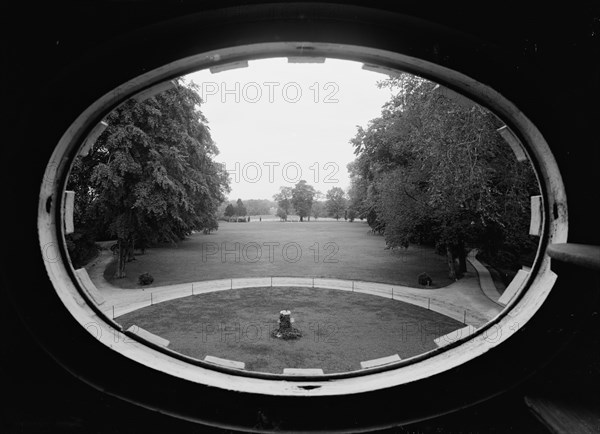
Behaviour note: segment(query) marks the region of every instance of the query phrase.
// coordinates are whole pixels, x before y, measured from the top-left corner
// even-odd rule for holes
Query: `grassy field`
[[[322,368],[325,373],[342,372],[360,369],[360,362],[396,354],[405,359],[435,348],[433,339],[462,327],[462,323],[420,307],[371,295],[327,289],[287,287],[283,288],[257,288],[222,291],[178,299],[146,307],[115,319],[126,328],[134,324],[170,341],[169,349],[200,359],[208,355],[245,362],[248,370],[261,372],[282,373],[284,368]],[[304,333],[299,340],[286,341],[270,337],[270,331],[277,327],[278,311],[289,308],[295,321],[293,325]]]
[[[113,285],[124,288],[138,288],[137,279],[141,273],[150,272],[155,280],[151,286],[156,286],[224,278],[259,277],[277,276],[339,278],[387,283],[418,287],[417,275],[425,271],[433,278],[433,288],[450,284],[445,257],[435,254],[432,248],[416,246],[394,251],[386,250],[383,236],[371,234],[367,224],[359,221],[351,223],[343,221],[279,222],[253,221],[246,223],[220,222],[219,231],[209,235],[197,233],[178,244],[149,249],[126,266],[127,278],[113,279],[115,266],[114,261],[106,270],[104,275]]]

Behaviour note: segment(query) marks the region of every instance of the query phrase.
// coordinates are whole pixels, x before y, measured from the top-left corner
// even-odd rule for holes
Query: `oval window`
[[[59,296],[82,326],[102,343],[142,364],[192,382],[250,393],[281,395],[335,395],[375,390],[418,380],[453,368],[508,340],[532,315],[555,281],[542,248],[549,237],[564,237],[564,225],[545,211],[562,189],[551,159],[541,160],[548,147],[533,125],[502,96],[462,75],[394,53],[360,47],[298,44],[240,46],[186,58],[140,76],[99,99],[78,118],[60,141],[46,171],[55,183],[42,185],[40,214],[41,246],[61,245],[56,261],[45,262]],[[46,206],[54,188],[60,189],[58,215],[47,212]],[[266,58],[277,49],[288,56]]]

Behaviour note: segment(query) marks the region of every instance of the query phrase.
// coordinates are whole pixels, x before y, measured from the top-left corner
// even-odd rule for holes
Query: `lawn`
[[[117,322],[127,328],[134,324],[170,341],[170,349],[201,360],[207,355],[245,362],[248,370],[261,372],[282,373],[284,368],[321,368],[325,373],[344,372],[360,369],[360,362],[396,354],[405,359],[436,348],[433,339],[462,327],[462,323],[420,307],[371,295],[328,289],[291,287],[251,288],[216,292],[182,298],[147,307],[116,318]],[[270,331],[277,327],[278,312],[284,309],[291,309],[295,327],[303,332],[301,339],[286,341],[270,337]]]
[[[424,271],[433,278],[433,288],[444,286],[452,283],[448,276],[446,258],[435,253],[432,248],[412,245],[406,250],[402,249],[394,251],[386,250],[384,238],[371,233],[367,224],[359,221],[351,223],[342,221],[281,222],[277,221],[240,223],[220,222],[219,230],[209,235],[196,233],[180,243],[150,249],[126,265],[127,278],[113,279],[115,262],[107,267],[104,275],[113,285],[123,288],[138,288],[137,278],[141,273],[150,272],[155,279],[152,287],[165,285],[224,278],[263,277],[275,276],[336,278],[387,283],[418,287],[417,276]]]

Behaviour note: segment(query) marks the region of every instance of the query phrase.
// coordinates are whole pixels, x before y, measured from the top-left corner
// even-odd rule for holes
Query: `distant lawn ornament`
[[[431,286],[433,282],[432,283],[432,278],[426,273],[420,273],[418,277],[418,281],[419,285],[426,286]]]
[[[272,332],[271,336],[275,338],[287,340],[300,338],[302,335],[301,331],[291,326],[294,320],[291,316],[291,311],[287,310],[282,310],[279,314],[279,319],[278,321],[279,327]]]
[[[151,284],[154,280],[153,276],[149,273],[146,272],[146,273],[141,274],[138,279],[138,283],[141,285],[147,285]]]

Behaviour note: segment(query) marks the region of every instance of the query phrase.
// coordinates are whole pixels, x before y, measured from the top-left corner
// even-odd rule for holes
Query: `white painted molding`
[[[74,209],[74,205],[75,191],[64,191],[64,204],[63,217],[65,226],[64,228],[66,234],[70,234],[74,232],[74,223],[73,219]]]
[[[297,57],[288,57],[288,63],[325,63],[325,57],[319,57],[303,56],[299,56]]]
[[[401,359],[398,354],[393,354],[395,355],[360,362],[361,368],[364,368],[363,369],[372,367],[379,366],[400,361]]]
[[[363,64],[361,69],[365,70],[375,72],[393,77],[399,77],[402,73],[402,71],[400,71],[392,69],[377,65],[369,64]]]
[[[530,200],[531,204],[531,213],[529,233],[531,235],[537,236],[541,235],[542,227],[542,214],[543,216],[542,207],[542,198],[539,194],[535,196],[531,196]]]
[[[517,161],[522,162],[527,160],[527,157],[518,138],[514,134],[506,125],[497,129],[497,131],[510,147],[515,155],[517,159]]]
[[[284,368],[283,373],[283,374],[290,375],[324,375],[324,373],[322,369],[305,368]]]
[[[169,345],[170,341],[154,334],[136,325],[132,325],[126,330],[131,332],[148,341],[158,345],[166,347]]]
[[[522,269],[517,272],[517,273],[498,301],[500,304],[505,305],[513,298],[522,287],[529,276],[529,272]]]
[[[215,74],[220,72],[224,72],[224,71],[248,67],[248,61],[237,61],[239,62],[235,62],[224,64],[225,65],[214,66],[209,68],[211,74]]]
[[[471,335],[478,329],[470,325],[462,328],[454,331],[447,334],[434,339],[435,344],[439,347],[441,347],[452,343]]]
[[[85,268],[82,268],[75,270],[75,274],[81,286],[97,305],[101,305],[105,302],[104,298],[98,291],[96,287],[90,278]]]
[[[243,362],[220,358],[213,356],[207,355],[204,359],[205,361],[216,364],[222,366],[239,369],[245,369],[245,363]]]
[[[175,81],[171,80],[170,81],[166,81],[158,84],[147,89],[133,96],[133,99],[137,101],[137,102],[141,102],[157,95],[168,90],[173,88],[177,85]]]
[[[101,135],[108,126],[108,123],[104,121],[100,121],[93,129],[84,141],[83,145],[79,151],[79,155],[83,156],[87,156],[100,135]]]

